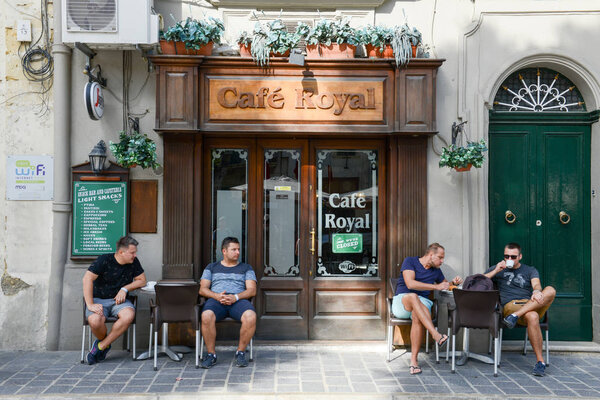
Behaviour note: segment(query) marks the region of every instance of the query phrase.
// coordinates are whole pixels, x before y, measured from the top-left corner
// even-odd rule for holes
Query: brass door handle
[[[512,211],[508,210],[506,210],[505,213],[505,221],[509,224],[513,224],[516,220],[516,216]]]
[[[561,223],[562,224],[564,225],[569,224],[570,220],[570,218],[569,214],[564,211],[560,211],[559,214],[559,219]]]
[[[310,230],[311,238],[311,245],[310,252],[313,254],[315,254],[315,230],[314,228]]]

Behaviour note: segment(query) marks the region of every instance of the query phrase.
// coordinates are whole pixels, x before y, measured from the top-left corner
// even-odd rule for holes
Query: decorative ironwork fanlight
[[[494,111],[553,112],[586,111],[582,95],[573,83],[568,79],[555,71],[543,68],[527,68],[511,74],[503,83],[494,100]]]

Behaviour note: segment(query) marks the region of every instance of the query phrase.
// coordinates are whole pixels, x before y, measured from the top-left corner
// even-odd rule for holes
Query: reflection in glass
[[[263,251],[265,276],[299,276],[299,268],[298,248],[299,242],[300,192],[300,152],[296,150],[275,150],[269,149],[264,152],[264,177],[263,186],[264,206],[263,227],[264,247]]]
[[[317,264],[317,276],[378,276],[377,245],[377,200],[378,196],[377,169],[377,152],[373,150],[318,150],[317,155],[317,218],[318,231]]]
[[[246,209],[248,184],[247,180],[248,172],[248,166],[247,161],[248,151],[244,149],[214,149],[211,154],[211,168],[212,178],[211,199],[212,203],[211,218],[212,237],[211,252],[212,261],[222,261],[221,243],[224,238],[230,236],[238,238],[240,242],[240,262],[246,262],[247,250],[247,213]]]

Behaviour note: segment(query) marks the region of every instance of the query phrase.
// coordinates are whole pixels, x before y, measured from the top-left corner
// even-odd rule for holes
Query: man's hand
[[[221,304],[227,305],[231,305],[235,303],[236,301],[235,295],[227,294],[222,294],[221,301],[220,299]]]
[[[533,295],[532,293],[531,300],[534,301],[535,301],[540,304],[543,302],[544,297],[542,292],[538,290],[539,291],[534,291]]]
[[[126,297],[127,293],[123,290],[119,290],[117,294],[114,298],[116,304],[118,305],[122,303],[126,300]]]
[[[506,268],[506,264],[505,260],[501,260],[496,266],[496,271],[499,272],[505,269]]]
[[[444,282],[442,282],[436,285],[436,290],[448,290],[449,288],[450,283],[446,281]]]
[[[456,286],[460,285],[463,281],[461,277],[457,276],[452,280],[452,284]]]
[[[100,304],[94,303],[87,307],[90,311],[97,314],[102,316],[103,314],[103,306]]]

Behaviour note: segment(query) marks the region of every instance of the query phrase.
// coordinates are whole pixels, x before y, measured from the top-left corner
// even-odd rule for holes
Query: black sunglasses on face
[[[511,255],[505,254],[504,257],[504,259],[509,259],[509,258],[514,260],[518,258],[518,255]]]

